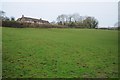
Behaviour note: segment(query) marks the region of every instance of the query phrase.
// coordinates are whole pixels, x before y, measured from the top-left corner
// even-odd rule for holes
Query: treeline
[[[15,21],[9,21],[7,20],[3,21],[2,19],[2,27],[10,27],[19,28],[23,28],[24,26],[24,25],[19,23]]]
[[[2,27],[8,27],[21,28],[67,28],[67,26],[65,26],[54,24],[43,24],[29,23],[25,22],[19,23],[21,22],[16,21],[14,17],[10,17],[10,18],[6,16],[5,17],[5,12],[4,11],[0,11],[0,24],[2,21]]]
[[[73,27],[78,28],[97,28],[98,26],[98,20],[96,18],[89,16],[80,16],[80,15],[76,13],[77,14],[65,15],[67,14],[62,14],[57,17],[57,24],[60,25],[64,25],[70,27],[72,27],[75,28]]]
[[[67,26],[58,25],[54,24],[43,24],[29,23],[24,23],[26,22],[22,23],[15,21],[2,21],[2,26],[4,27],[8,27],[21,28],[67,28]]]
[[[97,28],[98,27],[98,23],[97,19],[96,19],[93,17],[88,16],[82,17],[84,16],[79,16],[79,14],[66,15],[66,14],[59,15],[57,18],[57,23],[51,24],[53,23],[49,24],[44,24],[30,23],[23,22],[21,23],[22,22],[17,22],[14,17],[12,17],[10,18],[5,16],[5,12],[4,11],[0,11],[0,19],[2,22],[2,26],[7,27],[23,28],[29,27],[32,28]]]
[[[54,21],[49,24],[45,24],[29,23],[24,23],[26,22],[22,23],[24,22],[21,23],[16,21],[15,18],[16,17],[10,17],[10,18],[6,16],[5,17],[5,12],[0,10],[0,26],[7,27],[23,28],[94,28],[101,29],[105,29],[114,30],[112,29],[116,30],[120,30],[120,22],[117,22],[115,25],[115,27],[101,28],[98,27],[99,22],[98,21],[95,17],[87,16],[81,16],[77,13],[68,15],[66,14],[62,14],[57,17],[56,21]],[[2,22],[2,26],[1,24]]]

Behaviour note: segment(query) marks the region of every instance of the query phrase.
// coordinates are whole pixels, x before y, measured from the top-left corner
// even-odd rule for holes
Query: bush
[[[15,21],[2,21],[2,26],[4,27],[8,27],[21,28],[67,28],[67,26],[54,24],[43,24],[29,23],[22,23]]]
[[[19,28],[23,28],[24,26],[24,25],[15,21],[2,21],[2,26],[5,27],[12,27]]]

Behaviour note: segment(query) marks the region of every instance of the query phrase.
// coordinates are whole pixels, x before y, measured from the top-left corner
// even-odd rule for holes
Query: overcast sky
[[[20,15],[23,15],[27,17],[40,18],[47,20],[51,22],[51,21],[55,21],[58,15],[63,14],[68,14],[79,13],[81,17],[82,16],[92,16],[96,18],[99,22],[99,26],[106,26],[106,27],[110,26],[114,26],[114,25],[118,20],[118,2],[113,1],[109,0],[109,3],[108,1],[104,2],[99,2],[92,0],[91,2],[86,0],[84,2],[81,0],[81,2],[79,1],[74,0],[66,1],[63,0],[59,2],[60,1],[56,2],[55,0],[51,0],[51,2],[46,0],[43,1],[31,0],[25,2],[25,0],[23,1],[8,0],[4,0],[3,2],[2,0],[2,5],[1,9],[6,12],[6,16],[10,17],[13,16],[17,19],[18,18],[22,16]]]

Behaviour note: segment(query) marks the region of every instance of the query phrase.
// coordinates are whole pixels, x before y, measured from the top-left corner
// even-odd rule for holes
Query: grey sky
[[[82,16],[92,16],[99,20],[99,26],[106,26],[106,27],[110,26],[114,26],[114,25],[118,20],[118,3],[116,2],[2,2],[2,10],[5,11],[7,16],[9,17],[14,16],[17,20],[17,18],[21,17],[22,13],[23,14],[27,17],[40,18],[50,21],[50,22],[54,20],[55,21],[58,15],[63,14],[69,14],[78,13]]]

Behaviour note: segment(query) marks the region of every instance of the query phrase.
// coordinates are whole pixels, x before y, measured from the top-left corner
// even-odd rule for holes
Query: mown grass
[[[80,78],[103,78],[107,77],[114,78],[118,77],[118,32],[114,30],[106,30],[86,29],[51,29],[21,28],[4,28],[2,29],[2,33],[3,39],[2,37],[3,65],[3,78],[5,77],[20,78],[18,77],[29,78],[69,78],[73,77]]]

